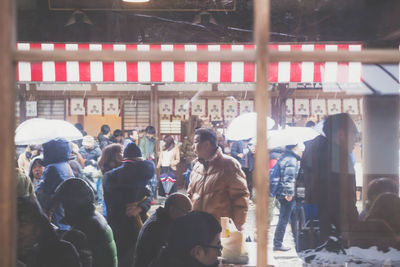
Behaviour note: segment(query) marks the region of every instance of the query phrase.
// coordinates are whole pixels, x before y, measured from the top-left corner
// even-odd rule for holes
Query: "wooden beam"
[[[16,262],[16,227],[17,223],[16,216],[16,195],[15,160],[14,134],[15,124],[15,77],[12,54],[12,50],[15,46],[15,11],[14,7],[15,1],[9,0],[2,0],[0,3],[0,92],[0,112],[1,116],[0,125],[0,140],[2,140],[2,147],[0,151],[0,227],[0,245],[1,251],[0,262],[0,266],[14,267]]]
[[[14,51],[13,56],[15,61],[27,61],[31,62],[44,61],[145,61],[151,61],[155,62],[164,61],[172,61],[176,62],[189,61],[193,61],[204,62],[213,61],[230,62],[235,61],[256,62],[256,50],[232,51],[159,51],[155,50],[147,51],[134,51],[130,50],[124,51],[53,51],[31,50],[29,51]],[[288,52],[282,51],[269,51],[270,62],[286,61],[297,62],[305,61],[320,62],[330,61],[337,62],[351,62],[374,63],[400,63],[400,51],[395,49],[375,50],[351,51],[292,51]]]
[[[254,37],[257,49],[256,52],[256,81],[255,104],[257,115],[257,138],[254,176],[255,180],[257,201],[256,205],[257,249],[257,267],[267,267],[268,255],[267,251],[269,222],[268,216],[269,198],[269,187],[267,171],[265,167],[269,161],[266,138],[267,138],[267,131],[266,118],[268,114],[269,106],[269,91],[264,88],[268,88],[268,62],[269,58],[268,44],[269,40],[270,0],[255,0],[254,4],[255,33]]]

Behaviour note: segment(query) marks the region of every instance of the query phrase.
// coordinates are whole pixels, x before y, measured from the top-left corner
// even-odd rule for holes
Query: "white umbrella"
[[[226,139],[234,141],[245,140],[256,137],[257,131],[257,113],[251,112],[237,117],[231,122],[227,129],[226,135]],[[270,129],[275,126],[275,121],[269,117],[267,117],[267,128]]]
[[[15,132],[15,145],[41,144],[58,137],[62,137],[70,141],[82,139],[83,137],[80,131],[76,129],[74,125],[66,121],[62,120],[52,120],[40,118],[33,118],[25,121],[18,126]]]
[[[288,145],[294,145],[303,143],[306,141],[311,140],[321,134],[312,128],[306,127],[286,127],[285,129],[279,130],[272,130],[268,132],[268,146],[271,150],[271,148],[282,147]]]

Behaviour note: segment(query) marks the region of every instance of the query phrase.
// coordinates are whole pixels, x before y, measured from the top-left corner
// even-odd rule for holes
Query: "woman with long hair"
[[[103,175],[102,179],[98,179],[96,184],[98,195],[98,203],[102,205],[102,212],[105,217],[106,215],[106,208],[103,196],[102,180],[107,179],[107,173],[113,169],[119,167],[122,163],[123,158],[122,154],[123,150],[123,146],[120,144],[114,143],[116,144],[109,144],[103,148],[102,153],[98,162],[98,166],[101,171]]]
[[[175,141],[171,135],[168,135],[163,138],[164,145],[162,150],[158,161],[157,168],[161,168],[160,173],[160,178],[161,182],[159,185],[159,196],[166,196],[177,191],[176,185],[175,180],[176,182],[176,173],[177,165],[180,161],[180,152],[178,146],[175,145]],[[172,187],[168,190],[168,183],[172,183]]]

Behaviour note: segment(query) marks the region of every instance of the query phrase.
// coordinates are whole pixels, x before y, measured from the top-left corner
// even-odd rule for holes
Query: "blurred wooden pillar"
[[[268,223],[269,189],[268,176],[266,167],[268,162],[267,141],[266,142],[267,132],[266,118],[269,110],[268,75],[268,51],[269,34],[270,12],[270,0],[256,0],[254,7],[254,16],[255,22],[254,27],[256,50],[256,81],[255,104],[257,115],[257,137],[254,178],[255,182],[257,200],[256,207],[257,239],[257,267],[263,267],[267,266],[268,253],[267,255],[268,233],[269,226]]]
[[[399,184],[399,130],[400,108],[400,100],[399,96],[392,96],[365,96],[363,106],[363,134],[362,138],[363,158],[363,204],[365,204],[367,193],[367,185],[372,180],[381,177],[393,178]],[[399,190],[397,185],[396,190]]]
[[[4,266],[11,267],[15,266],[16,256],[16,197],[15,174],[15,149],[14,145],[15,111],[15,77],[12,51],[16,47],[14,38],[15,28],[15,11],[14,7],[15,1],[9,0],[2,0],[0,3],[0,93],[0,113],[2,117],[0,121],[0,139],[2,142],[2,147],[0,150],[0,245],[1,252],[0,261],[0,266]]]

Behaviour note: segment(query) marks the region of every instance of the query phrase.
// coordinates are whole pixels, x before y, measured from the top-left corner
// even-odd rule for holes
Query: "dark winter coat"
[[[106,146],[113,143],[112,142],[109,138],[108,138],[104,136],[104,135],[100,133],[98,136],[98,140],[99,144],[101,150]]]
[[[130,161],[124,162],[121,166],[106,173],[103,179],[104,198],[107,209],[107,219],[113,231],[118,253],[118,260],[125,257],[127,253],[133,253],[140,228],[135,218],[129,217],[125,214],[127,204],[141,201],[139,205],[142,209],[142,215],[148,211],[151,205],[151,201],[150,192],[146,186],[148,182],[155,174],[155,167],[153,162],[140,160]]]
[[[294,196],[295,184],[299,169],[298,164],[300,157],[292,151],[286,150],[282,155],[280,161],[277,162],[277,164],[280,164],[280,176],[281,178],[278,185],[277,192],[277,198],[288,196]]]
[[[327,225],[334,225],[340,234],[341,216],[345,216],[347,225],[358,220],[358,212],[356,206],[356,188],[355,173],[350,153],[345,161],[347,164],[347,170],[345,184],[341,184],[340,148],[338,144],[329,144],[327,137],[318,136],[307,145],[302,157],[301,166],[303,172],[305,189],[305,200],[309,203],[317,203],[320,217],[322,216]]]
[[[243,141],[237,141],[232,144],[231,153],[232,157],[233,157],[239,161],[242,167],[242,169],[245,165],[245,158],[244,156],[241,158],[237,156],[242,153],[245,148],[244,143]],[[248,147],[249,151],[247,155],[248,157],[248,167],[249,171],[252,171],[254,168],[254,158],[249,148]]]
[[[44,211],[48,213],[51,208],[54,208],[54,212],[52,218],[52,223],[59,227],[60,230],[68,230],[70,227],[59,222],[65,216],[60,204],[55,207],[51,207],[54,194],[57,187],[65,180],[69,178],[74,178],[74,175],[68,163],[71,152],[71,148],[69,142],[62,138],[57,138],[43,144],[43,164],[46,166],[40,181],[35,190],[36,195],[39,202]]]
[[[170,225],[172,221],[169,216],[166,209],[160,206],[150,217],[145,223],[140,231],[136,245],[134,260],[134,267],[148,266],[153,259],[156,258],[161,248],[165,243],[167,239]]]

